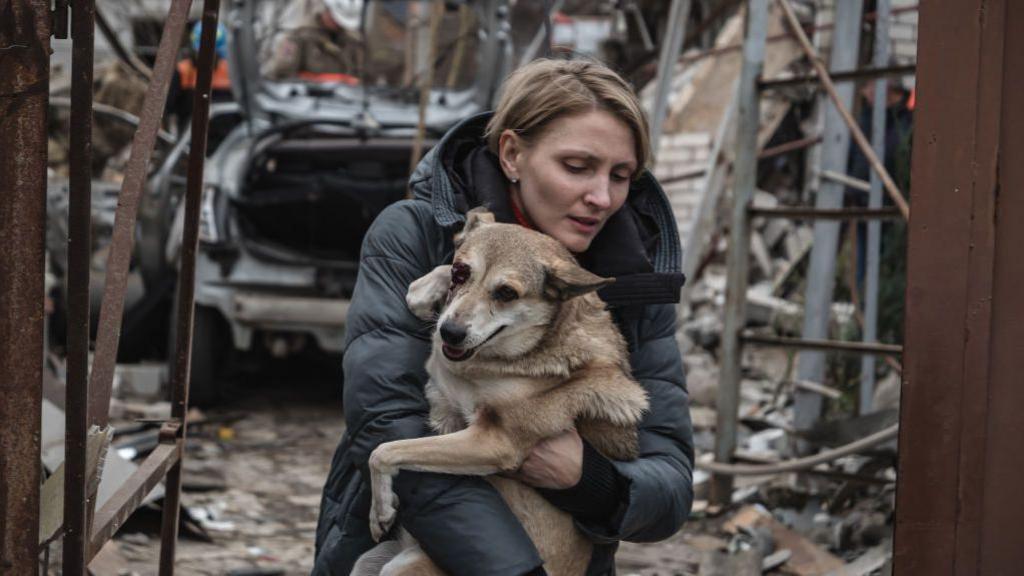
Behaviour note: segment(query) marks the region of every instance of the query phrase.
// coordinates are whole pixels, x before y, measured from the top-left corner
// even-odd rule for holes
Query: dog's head
[[[457,248],[453,261],[447,306],[438,320],[438,332],[444,356],[451,362],[467,360],[475,354],[490,358],[513,358],[529,352],[539,344],[565,302],[593,291],[613,281],[593,274],[580,267],[565,247],[552,238],[516,225],[495,223],[493,214],[480,208],[468,213],[466,226],[456,239]]]

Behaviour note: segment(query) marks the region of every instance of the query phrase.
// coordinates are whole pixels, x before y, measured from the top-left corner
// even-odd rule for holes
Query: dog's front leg
[[[406,297],[407,305],[412,313],[422,320],[429,321],[434,319],[439,313],[447,295],[451,282],[451,265],[442,265],[436,267],[428,274],[412,282],[409,287]]]
[[[385,534],[394,521],[398,503],[392,489],[392,478],[401,469],[420,471],[467,475],[489,475],[504,471],[512,471],[518,468],[526,454],[526,447],[515,441],[504,431],[495,427],[475,424],[463,430],[451,434],[422,438],[394,441],[379,445],[372,453],[369,462],[372,502],[370,514],[370,527],[374,538],[378,540]]]

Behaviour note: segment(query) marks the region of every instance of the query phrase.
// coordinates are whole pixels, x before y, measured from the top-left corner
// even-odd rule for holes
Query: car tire
[[[232,346],[228,325],[216,308],[196,304],[194,314],[191,365],[189,384],[189,406],[211,406],[223,401],[227,390],[226,369]],[[168,351],[168,361],[173,383],[174,363],[173,354],[176,336],[177,300],[175,301]]]

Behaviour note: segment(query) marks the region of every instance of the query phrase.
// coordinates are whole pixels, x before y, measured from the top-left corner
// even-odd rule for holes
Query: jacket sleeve
[[[423,390],[427,377],[424,365],[430,351],[430,328],[409,312],[404,299],[409,284],[432,269],[438,257],[431,257],[431,247],[441,246],[440,229],[433,222],[429,206],[421,201],[404,201],[387,207],[375,221],[364,240],[356,289],[348,312],[344,376],[344,412],[351,439],[348,457],[366,476],[366,463],[373,449],[382,442],[427,435],[428,406]],[[541,565],[541,559],[531,540],[499,494],[482,478],[401,471],[393,484],[399,500],[399,522],[420,544],[430,557],[447,573],[455,576],[475,574],[519,576]]]
[[[633,461],[611,461],[625,485],[618,511],[609,522],[582,522],[577,515],[577,526],[597,543],[611,543],[618,540],[649,542],[667,538],[679,530],[689,515],[693,499],[692,475],[694,454],[691,423],[682,360],[675,337],[676,309],[673,304],[646,306],[637,334],[637,344],[631,355],[632,374],[647,390],[650,408],[639,426],[640,457]]]

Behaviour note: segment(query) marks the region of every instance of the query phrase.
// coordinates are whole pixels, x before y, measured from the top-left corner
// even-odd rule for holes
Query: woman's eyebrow
[[[580,149],[568,148],[560,151],[562,155],[576,157],[583,159],[589,162],[592,161],[600,161],[600,157],[588,151]]]
[[[589,151],[578,149],[566,149],[562,151],[563,155],[569,156],[578,157],[588,162],[599,162],[603,159]],[[634,162],[630,161],[623,161],[613,165],[613,169],[624,168],[631,170],[634,168]]]

